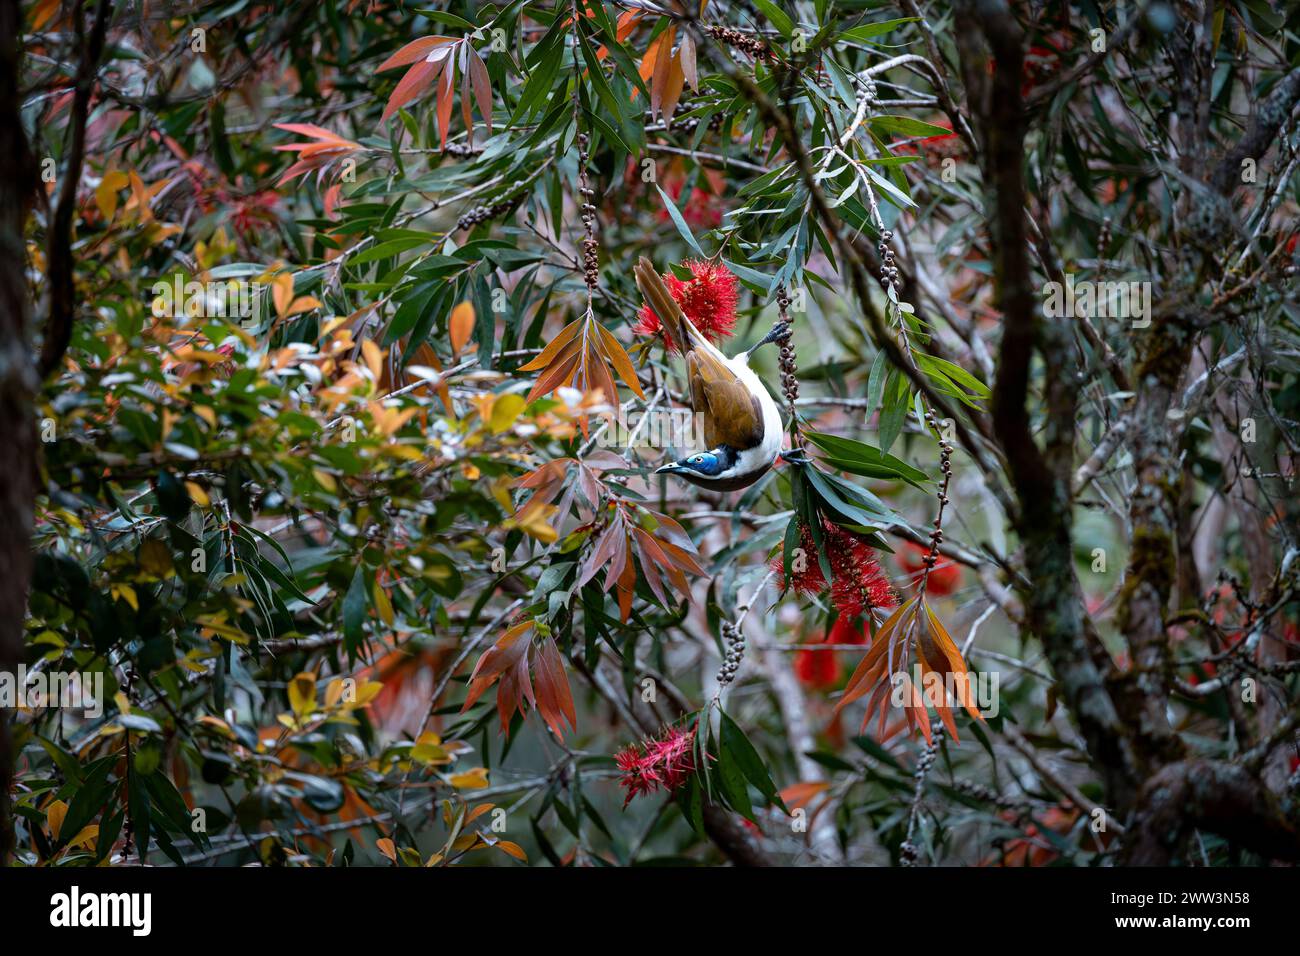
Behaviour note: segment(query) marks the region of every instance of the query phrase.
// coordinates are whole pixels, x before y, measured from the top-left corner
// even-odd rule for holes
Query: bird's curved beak
[[[686,470],[680,463],[674,462],[660,467],[655,470],[654,474],[679,474]]]

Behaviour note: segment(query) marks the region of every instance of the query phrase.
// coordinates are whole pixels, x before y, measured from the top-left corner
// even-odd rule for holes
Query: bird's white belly
[[[764,425],[762,442],[755,448],[739,451],[735,466],[728,472],[732,474],[745,474],[772,464],[781,449],[783,430],[780,413],[774,400],[764,383],[748,365],[747,356],[742,352],[737,358],[726,360],[728,364],[749,390],[758,398]]]

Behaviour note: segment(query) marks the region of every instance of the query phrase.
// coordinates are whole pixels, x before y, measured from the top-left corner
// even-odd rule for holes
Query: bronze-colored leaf
[[[426,58],[433,49],[443,44],[455,42],[455,38],[435,35],[416,39],[405,45],[380,65],[377,70],[381,72],[400,66],[406,65]]]
[[[569,680],[563,663],[563,659],[553,639],[548,637],[534,651],[534,669],[537,697],[537,707],[545,722],[557,736],[563,736],[563,723],[566,719],[572,729],[576,731],[576,717]]]
[[[580,588],[590,581],[602,569],[609,563],[618,544],[619,531],[614,525],[610,525],[601,533],[584,564],[577,578],[577,587]]]
[[[617,525],[617,533],[604,584],[604,592],[608,593],[624,576],[631,569],[630,550],[630,542],[626,527],[620,516]]]
[[[469,72],[472,78],[473,93],[480,113],[485,122],[488,134],[492,132],[493,119],[492,114],[492,93],[490,76],[481,56],[470,47],[468,56]]]
[[[692,90],[698,92],[699,88],[698,81],[696,48],[693,36],[689,32],[684,34],[679,49],[679,54],[682,72],[686,83],[690,86]]]
[[[618,597],[620,608],[620,620],[625,623],[630,619],[632,601],[635,590],[635,570],[631,561],[627,559],[627,553],[625,549],[624,554],[625,562],[618,580]]]
[[[653,80],[658,60],[658,52],[664,41],[666,32],[661,33],[651,41],[643,55],[639,67],[639,73],[643,81],[653,87]],[[639,90],[635,88],[632,92],[632,98],[634,99]]]
[[[689,599],[690,594],[689,585],[681,571],[665,552],[658,541],[651,534],[639,528],[634,531],[642,552],[644,565],[646,556],[664,572],[677,590]],[[670,602],[665,599],[661,598],[662,603],[668,607]]]
[[[694,551],[688,551],[673,543],[662,538],[657,538],[658,543],[665,553],[675,566],[691,573],[702,576],[707,573],[696,560]]]
[[[852,702],[869,693],[879,678],[876,671],[877,665],[884,662],[889,649],[891,636],[900,623],[913,608],[914,600],[899,606],[877,631],[872,640],[871,646],[857,666],[850,678],[843,694],[835,709],[836,713]]]
[[[620,379],[639,397],[644,400],[645,396],[640,384],[634,368],[626,351],[614,335],[602,326],[597,324],[603,353],[613,366]]]
[[[972,717],[983,722],[983,718],[976,705],[968,675],[969,671],[958,647],[946,630],[940,619],[926,604],[926,610],[929,621],[933,629],[933,635],[940,649],[946,656],[953,673],[962,679],[955,681],[960,703]]]
[[[508,628],[495,644],[482,655],[471,674],[466,700],[462,707],[462,712],[472,706],[501,675],[515,665],[520,658],[526,654],[529,642],[528,637],[534,626],[530,619]]]
[[[528,401],[532,401],[571,381],[581,362],[582,352],[579,343],[573,342],[562,351],[555,361],[537,380],[528,395]]]
[[[536,371],[547,367],[554,361],[557,354],[576,337],[582,326],[583,320],[579,319],[564,327],[545,347],[540,354],[525,364],[519,367],[519,371],[527,372]]]
[[[449,330],[450,342],[453,353],[458,355],[467,343],[475,323],[475,312],[472,304],[465,300],[454,307],[449,320]]]
[[[472,108],[473,99],[471,74],[468,67],[467,54],[470,44],[462,44],[461,49],[460,65],[461,73],[461,104],[462,120],[466,130],[469,144],[473,144],[473,131]]]
[[[411,68],[398,83],[388,101],[380,121],[385,121],[404,105],[415,98],[435,80],[442,67],[442,59],[434,62],[421,62]]]
[[[445,150],[450,128],[450,121],[454,100],[455,74],[455,65],[452,57],[448,55],[446,69],[438,85],[437,104],[437,120],[440,138],[440,147]]]
[[[660,36],[655,57],[653,79],[651,83],[651,116],[662,113],[662,108],[671,70],[672,56],[672,47],[676,30],[675,26],[669,26]]]
[[[665,122],[671,122],[681,97],[684,83],[684,72],[682,66],[680,53],[670,63],[667,83],[665,85],[661,110]]]
[[[642,574],[652,592],[661,605],[668,607],[670,603],[664,590],[660,574],[653,558],[648,552],[645,539],[649,536],[639,529],[635,529],[634,534],[635,545],[641,564]]]
[[[958,648],[922,596],[916,596],[897,608],[875,634],[870,648],[856,667],[836,708],[837,713],[845,706],[870,694],[862,724],[864,730],[871,719],[878,716],[878,734],[882,742],[905,727],[921,731],[927,741],[931,740],[932,726],[928,711],[931,704],[954,741],[959,741],[949,692],[951,683],[957,700],[976,719],[983,719],[976,708],[968,671]],[[904,720],[886,728],[886,717],[896,680],[905,693],[902,711]],[[943,694],[938,701],[929,701],[926,687],[937,680]],[[919,685],[909,672],[914,653],[920,672]]]

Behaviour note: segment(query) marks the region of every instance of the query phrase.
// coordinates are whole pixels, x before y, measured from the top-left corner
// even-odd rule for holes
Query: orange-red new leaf
[[[391,56],[377,68],[379,72],[416,62],[418,60],[425,59],[432,50],[443,44],[455,42],[455,38],[442,36],[429,36],[414,40],[404,46]]]

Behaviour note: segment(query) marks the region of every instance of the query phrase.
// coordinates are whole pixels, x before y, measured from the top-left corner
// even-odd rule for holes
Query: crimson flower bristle
[[[798,650],[794,656],[794,669],[801,683],[811,689],[830,689],[840,681],[840,660],[834,652],[811,650]],[[808,643],[823,643],[831,645],[862,645],[868,643],[869,635],[865,625],[845,615],[840,615],[820,642],[816,641]]]
[[[863,615],[875,609],[887,609],[897,605],[897,596],[866,539],[831,522],[823,520],[823,537],[832,574],[830,585],[831,599],[841,615],[850,619]],[[821,594],[827,587],[811,531],[807,526],[800,526],[802,561],[792,562],[791,576],[785,585],[801,595]],[[778,551],[770,566],[775,573],[783,574],[783,554]]]
[[[689,282],[681,280],[671,273],[662,275],[670,294],[682,311],[708,340],[715,343],[732,335],[737,319],[736,308],[739,298],[737,280],[724,265],[690,259],[684,263],[693,276]],[[632,329],[639,335],[653,335],[663,330],[661,320],[648,305],[644,305],[638,315],[639,322]],[[679,351],[679,346],[664,330],[665,344],[670,351]]]
[[[818,558],[816,545],[810,527],[802,523],[799,527],[800,537],[799,553],[792,558],[790,578],[785,582],[786,587],[799,596],[820,595],[826,588],[826,581]],[[782,546],[772,559],[769,566],[775,575],[784,575],[784,551]]]
[[[672,791],[686,783],[695,771],[694,754],[695,729],[687,730],[670,726],[656,738],[629,745],[615,756],[616,765],[622,774],[620,782],[626,791],[625,807],[637,796],[661,790]]]
[[[865,626],[859,623],[855,625],[848,616],[840,615],[836,620],[826,638],[827,643],[841,645],[859,645],[868,643],[869,635]]]
[[[813,689],[830,689],[837,683],[839,678],[839,663],[834,652],[815,650],[798,650],[794,656],[794,669],[799,681],[806,687]]]

